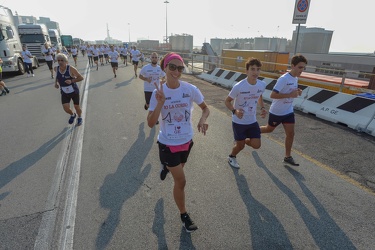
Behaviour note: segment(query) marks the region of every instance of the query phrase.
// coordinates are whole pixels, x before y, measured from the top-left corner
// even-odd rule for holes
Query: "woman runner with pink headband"
[[[168,53],[161,61],[160,65],[166,74],[166,82],[157,86],[150,99],[149,113],[147,118],[149,127],[154,127],[159,120],[160,128],[158,136],[159,156],[162,166],[159,174],[162,181],[170,171],[174,180],[173,196],[180,213],[181,219],[186,231],[190,233],[198,229],[198,228],[192,220],[187,212],[185,204],[185,192],[184,190],[186,182],[184,171],[183,169],[187,160],[193,144],[193,136],[194,132],[192,124],[192,113],[194,102],[202,109],[202,114],[197,126],[199,131],[205,135],[208,128],[206,120],[210,112],[199,89],[195,86],[187,82],[180,80],[184,67],[183,57],[175,53]]]

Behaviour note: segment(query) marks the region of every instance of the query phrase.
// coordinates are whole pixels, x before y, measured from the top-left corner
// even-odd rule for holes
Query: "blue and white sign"
[[[296,0],[293,18],[292,24],[306,24],[307,16],[308,16],[308,12],[311,0]]]

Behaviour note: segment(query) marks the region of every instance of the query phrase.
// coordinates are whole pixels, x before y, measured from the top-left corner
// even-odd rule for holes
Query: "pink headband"
[[[172,53],[168,55],[164,60],[164,67],[165,69],[167,65],[171,60],[176,59],[181,60],[179,61],[183,62],[183,60],[181,56],[175,53]]]

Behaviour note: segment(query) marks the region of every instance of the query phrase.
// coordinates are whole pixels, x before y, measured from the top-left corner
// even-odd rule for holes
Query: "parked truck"
[[[57,49],[61,50],[62,46],[62,43],[60,35],[57,29],[50,29],[48,30],[51,42],[51,45]]]
[[[21,75],[25,73],[25,67],[24,69],[23,59],[21,55],[22,47],[20,39],[18,33],[17,29],[14,24],[14,21],[12,11],[8,8],[0,5],[0,56],[3,62],[2,67],[3,72],[16,72]],[[33,67],[37,68],[39,65],[37,58],[33,57],[32,59]]]
[[[73,37],[70,35],[61,35],[62,45],[63,46],[70,52],[71,48],[73,45]]]
[[[44,60],[44,57],[42,53],[42,49],[44,45],[47,41],[49,43],[51,42],[48,30],[45,24],[20,24],[18,27],[19,36],[22,43],[22,44],[26,44],[28,49],[31,53],[31,54],[35,56],[40,60]]]

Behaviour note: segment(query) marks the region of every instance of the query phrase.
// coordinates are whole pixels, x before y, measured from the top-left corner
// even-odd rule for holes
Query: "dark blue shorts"
[[[232,126],[234,134],[234,139],[237,141],[242,141],[248,138],[252,139],[253,138],[261,138],[261,133],[260,128],[258,122],[257,122],[250,124],[239,124],[232,122]]]
[[[277,127],[278,125],[282,123],[283,124],[295,124],[295,118],[294,113],[291,113],[286,115],[280,116],[275,115],[271,113],[269,113],[268,125],[273,127]]]

